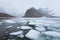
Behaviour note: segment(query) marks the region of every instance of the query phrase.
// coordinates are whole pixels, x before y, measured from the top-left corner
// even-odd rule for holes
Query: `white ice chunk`
[[[44,34],[48,36],[55,37],[56,37],[60,38],[60,33],[59,32],[51,31],[47,31],[45,32],[41,32]]]
[[[0,22],[0,24],[1,26],[3,22]]]
[[[29,22],[27,21],[23,20],[18,23],[24,24],[27,24]]]
[[[45,31],[45,28],[38,27],[34,28],[39,31]]]
[[[15,21],[11,20],[4,20],[4,22],[11,23],[17,23]]]
[[[33,39],[37,39],[39,36],[40,34],[41,33],[35,30],[30,30],[25,36],[28,38]]]
[[[60,38],[56,38],[56,37],[51,40],[60,40]]]
[[[47,27],[49,31],[50,30],[60,32],[60,28],[58,28],[58,31],[56,27]]]
[[[18,29],[22,28],[18,26],[17,29]]]
[[[32,29],[32,27],[26,26],[21,26],[21,29]]]
[[[36,30],[41,31],[45,31],[46,29],[42,26],[44,25],[37,25],[37,27],[35,27]]]
[[[9,26],[5,28],[10,28],[14,26]]]
[[[16,35],[23,34],[23,31],[16,31],[18,32],[13,32],[9,34],[11,35]]]
[[[38,22],[37,23],[35,22],[31,22],[29,24],[31,25],[42,24]]]
[[[58,24],[53,24],[52,27],[59,28],[60,28],[60,23]]]
[[[16,36],[23,38],[25,36],[22,34]]]

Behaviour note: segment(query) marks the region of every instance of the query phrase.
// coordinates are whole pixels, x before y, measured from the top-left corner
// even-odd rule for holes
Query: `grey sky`
[[[52,11],[56,13],[56,15],[60,16],[60,7],[59,3],[60,5],[60,0],[0,0],[0,7],[4,7],[3,8],[10,13],[14,13],[11,15],[17,15],[15,16],[19,15],[20,16],[19,14],[21,14],[21,16],[23,16],[25,11],[29,8],[32,7],[34,7],[38,9],[39,8],[49,8],[49,10],[54,10]],[[9,10],[10,11],[8,11],[8,10]],[[13,11],[12,12],[12,10],[13,10]]]

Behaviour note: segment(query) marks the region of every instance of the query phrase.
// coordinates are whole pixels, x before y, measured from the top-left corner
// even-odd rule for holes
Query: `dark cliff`
[[[50,15],[48,11],[46,13],[42,10],[35,9],[33,6],[32,8],[28,9],[25,14],[24,17],[25,17],[29,18],[27,17],[32,18],[36,17],[34,18],[39,17],[45,17],[43,16],[50,18],[59,18],[56,16]]]

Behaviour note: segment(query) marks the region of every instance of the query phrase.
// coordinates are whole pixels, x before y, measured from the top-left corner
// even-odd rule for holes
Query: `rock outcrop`
[[[39,17],[43,17],[54,18],[59,18],[56,16],[51,15],[49,11],[48,10],[46,11],[41,10],[43,9],[38,10],[40,9],[36,9],[33,7],[29,9],[28,9],[25,14],[24,17],[28,17],[26,18],[31,17],[29,18]]]
[[[33,8],[28,9],[26,12],[24,17],[41,17],[42,15],[41,16],[39,11],[38,13],[38,10],[32,7]]]

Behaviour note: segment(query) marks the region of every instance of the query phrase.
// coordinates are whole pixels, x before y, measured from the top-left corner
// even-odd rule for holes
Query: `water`
[[[10,32],[8,33],[12,32],[16,32],[21,30],[22,29],[17,27],[25,26],[29,26],[27,24],[31,25],[35,25],[35,26],[40,28],[43,27],[47,30],[43,31],[40,31],[36,29],[37,30],[33,29],[34,30],[40,33],[41,34],[37,34],[39,35],[37,39],[34,39],[34,36],[33,39],[31,39],[32,40],[60,40],[60,18],[12,18],[14,19],[10,19],[6,20],[6,19],[1,21],[0,24],[0,33],[1,31],[0,35],[2,35],[0,37],[6,33],[4,32]],[[24,29],[24,31],[25,33],[29,33],[30,30],[32,30],[32,28],[25,31]],[[25,37],[26,40],[30,40],[27,36],[27,38]],[[30,34],[28,35],[32,35],[32,36],[34,35]],[[53,34],[58,33],[55,35]],[[31,33],[33,33],[32,31]],[[49,35],[48,33],[49,31]],[[8,28],[8,29],[7,30],[7,28]],[[51,31],[51,32],[50,33],[50,31]],[[59,34],[59,35],[58,36],[58,34]],[[53,36],[52,37],[52,35],[53,35]],[[57,37],[56,38],[56,36],[57,36]],[[23,40],[24,40],[24,39],[23,38]]]

